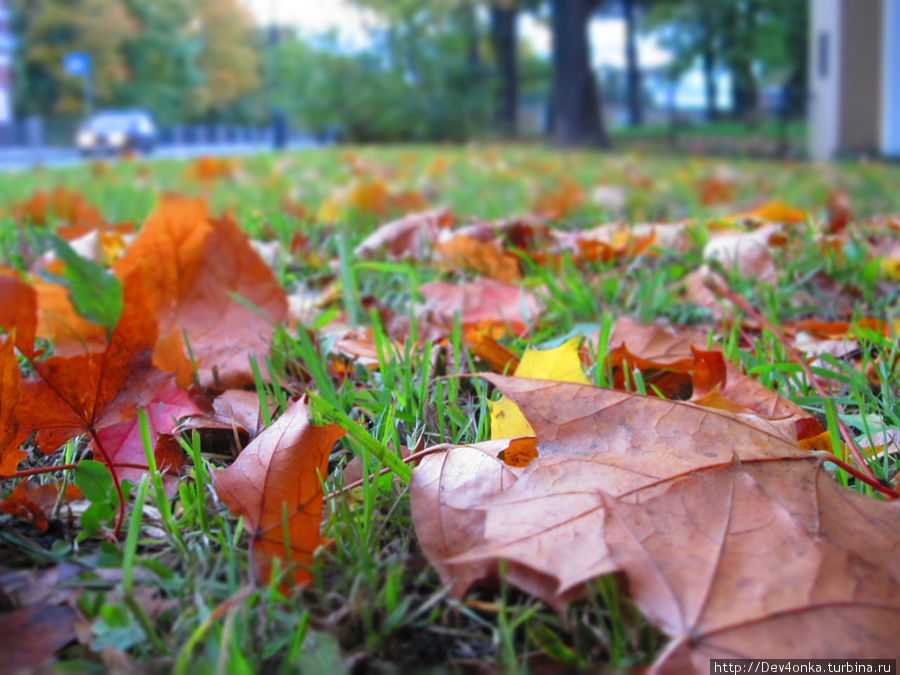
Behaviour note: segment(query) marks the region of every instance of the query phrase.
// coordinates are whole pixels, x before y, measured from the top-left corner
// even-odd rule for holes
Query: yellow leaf
[[[768,202],[751,210],[733,216],[730,220],[736,220],[751,219],[788,224],[802,224],[807,222],[808,216],[806,212],[781,201],[776,200]]]
[[[888,279],[895,281],[900,280],[900,260],[893,258],[880,258],[880,265],[882,276]]]
[[[581,341],[581,337],[574,337],[554,349],[541,350],[527,349],[514,375],[518,377],[552,380],[586,384],[590,384],[583,370],[577,349]],[[534,431],[517,406],[504,395],[499,401],[491,402],[491,440],[535,435]]]

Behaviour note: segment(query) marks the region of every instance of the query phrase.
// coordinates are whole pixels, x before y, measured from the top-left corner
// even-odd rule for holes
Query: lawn
[[[769,520],[753,573],[753,598],[777,597],[800,578],[830,578],[826,594],[870,568],[879,574],[882,618],[863,617],[858,635],[826,638],[828,623],[766,625],[770,657],[785,655],[772,635],[802,635],[800,656],[895,654],[899,590],[895,496],[900,419],[896,340],[900,317],[900,217],[900,167],[872,162],[816,164],[550,151],[541,147],[501,146],[332,148],[293,154],[190,162],[129,160],[5,175],[0,180],[0,355],[0,606],[0,631],[16,638],[0,648],[7,664],[83,672],[147,667],[151,672],[558,672],[651,665],[672,639],[699,636],[681,655],[698,670],[711,653],[745,654],[751,643],[743,632],[726,652],[707,624],[680,625],[654,591],[647,563],[616,532],[653,521],[672,536],[656,561],[703,548],[669,501],[713,500],[726,479],[734,484],[733,520]],[[614,445],[630,475],[655,475],[660,482],[616,493],[601,455]],[[830,492],[814,513],[848,513],[817,534],[788,504]],[[568,530],[587,510],[566,500],[585,490],[609,515]],[[708,589],[686,582],[682,606],[727,582],[711,571]],[[684,445],[708,458],[672,466],[668,448]],[[97,389],[81,410],[59,392]],[[808,560],[821,560],[784,578],[782,560]],[[593,488],[558,488],[582,473]],[[589,558],[606,544],[612,551],[602,565]],[[33,292],[37,310],[12,311]],[[163,351],[163,337],[184,341]],[[742,615],[728,626],[760,621]]]

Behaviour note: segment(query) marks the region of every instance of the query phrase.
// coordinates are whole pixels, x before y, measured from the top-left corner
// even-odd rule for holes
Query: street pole
[[[84,96],[86,116],[90,116],[93,112],[94,106],[94,92],[92,70],[84,75]]]

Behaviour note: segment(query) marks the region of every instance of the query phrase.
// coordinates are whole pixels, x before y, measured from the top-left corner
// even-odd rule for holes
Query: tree
[[[122,0],[15,0],[12,6],[14,13],[14,30],[21,36],[18,68],[23,76],[16,79],[24,90],[17,98],[25,114],[44,113],[51,111],[64,114],[83,113],[85,108],[82,80],[63,72],[63,59],[69,52],[84,52],[91,55],[93,64],[92,83],[94,94],[100,103],[114,102],[119,88],[130,76],[125,50],[125,44],[137,34],[138,26]]]
[[[688,3],[681,0],[657,0],[647,16],[647,27],[661,35],[663,44],[675,55],[671,70],[676,78],[694,66],[699,59],[704,79],[706,118],[711,121],[718,118],[718,88],[717,83],[718,69],[724,58],[721,36],[727,8],[724,0],[694,0]]]
[[[640,126],[643,122],[643,97],[640,68],[637,51],[637,33],[636,6],[640,0],[621,0],[626,36],[625,48],[626,74],[628,105],[628,118],[630,126]]]
[[[553,135],[557,143],[566,146],[593,144],[608,148],[610,144],[600,113],[600,93],[590,62],[590,48],[588,36],[588,23],[595,4],[590,0],[551,0],[553,44],[552,120]]]
[[[721,29],[724,46],[723,57],[731,74],[732,104],[732,115],[738,119],[744,119],[756,108],[758,99],[758,86],[753,69],[753,61],[757,58],[757,15],[759,8],[756,2],[746,2],[724,3]]]
[[[136,106],[149,109],[162,121],[208,116],[236,103],[259,87],[260,58],[252,18],[238,0],[14,0],[14,29],[20,39],[16,65],[22,75],[16,79],[22,89],[18,98],[25,114],[84,113],[83,81],[63,72],[63,58],[69,52],[85,52],[93,58],[92,81],[98,104],[105,106]]]
[[[722,67],[728,71],[731,80],[732,116],[744,119],[757,107],[761,83],[777,81],[785,84],[791,94],[791,103],[794,110],[802,106],[806,75],[807,23],[808,0],[656,0],[648,17],[647,26],[662,35],[664,44],[676,55],[675,72],[683,72],[699,62],[704,73],[707,115],[708,119],[716,119],[719,113],[716,103],[718,96],[717,78]]]
[[[153,110],[161,122],[172,122],[183,119],[199,108],[194,99],[204,80],[204,74],[198,61],[204,42],[194,22],[194,3],[190,0],[156,0],[149,2],[142,0],[127,0],[129,10],[140,25],[141,31],[126,43],[124,49],[131,73],[131,78],[120,87],[119,98],[124,105]]]
[[[202,48],[196,60],[204,74],[204,80],[198,91],[194,105],[196,114],[206,114],[234,103],[244,96],[258,89],[261,84],[260,74],[261,62],[255,38],[253,21],[247,9],[236,0],[195,0],[196,10],[196,19],[202,39]]]
[[[517,29],[518,3],[514,0],[504,2],[495,2],[490,5],[490,31],[498,80],[498,93],[495,115],[497,126],[503,134],[512,135],[516,134],[519,95],[518,34]]]

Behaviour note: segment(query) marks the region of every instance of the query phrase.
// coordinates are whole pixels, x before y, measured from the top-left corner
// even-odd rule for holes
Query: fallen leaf
[[[458,597],[475,581],[495,575],[504,559],[507,581],[562,610],[568,601],[582,594],[587,581],[614,571],[623,572],[644,615],[674,639],[656,662],[658,672],[707,672],[710,658],[758,657],[763,652],[775,658],[846,657],[861,653],[891,658],[897,654],[893,637],[900,629],[899,511],[895,503],[880,502],[840,486],[824,471],[821,460],[780,436],[733,415],[684,403],[568,383],[484,375],[520,406],[537,433],[539,456],[522,468],[509,467],[497,458],[500,440],[427,456],[414,471],[411,489],[414,522],[423,550]]]
[[[704,248],[703,257],[705,261],[718,263],[728,272],[735,271],[745,278],[752,278],[768,283],[777,282],[777,272],[774,259],[770,250],[774,237],[780,235],[780,225],[769,224],[751,232],[720,234],[711,238]]]
[[[518,257],[511,253],[504,251],[498,241],[483,242],[460,233],[438,241],[437,251],[444,259],[460,270],[474,272],[504,283],[514,283],[522,277]]]
[[[9,476],[15,472],[19,463],[28,455],[13,444],[18,435],[19,424],[17,418],[16,412],[21,395],[20,391],[21,371],[16,357],[12,338],[6,337],[0,345],[0,476]]]
[[[355,255],[361,258],[370,258],[377,254],[386,254],[393,259],[423,259],[437,240],[440,229],[447,226],[453,222],[453,216],[447,208],[441,208],[419,213],[414,213],[381,225],[355,248]]]
[[[47,531],[52,510],[60,496],[59,488],[54,484],[32,485],[27,478],[20,481],[11,495],[0,503],[0,510],[4,513],[13,514],[32,523],[41,534]],[[76,486],[70,485],[66,490],[62,500],[67,501],[81,497],[81,492]]]
[[[848,194],[842,191],[832,191],[829,195],[827,203],[828,217],[828,231],[833,234],[841,232],[853,219],[853,212],[852,203]]]
[[[812,415],[796,404],[766,387],[751,377],[743,373],[733,364],[725,359],[721,351],[707,351],[693,348],[696,359],[693,377],[694,393],[692,399],[696,402],[716,387],[724,397],[764,419],[768,423],[774,423],[793,440],[800,440],[817,435],[824,430],[820,422]]]
[[[573,179],[567,176],[561,179],[558,184],[539,195],[532,207],[532,211],[542,216],[555,220],[559,220],[565,218],[585,201],[585,195],[579,184]]]
[[[160,436],[173,434],[180,418],[203,413],[187,392],[182,389],[173,381],[168,381],[145,406],[148,421],[150,446],[165,453],[165,457],[158,457],[157,465],[161,473],[169,496],[173,496],[178,488],[175,479],[185,462],[183,453],[173,453],[168,443],[164,441],[160,444]],[[129,479],[136,483],[147,471],[147,462],[139,417],[135,416],[120,423],[108,426],[97,431],[97,442],[104,448],[105,454],[97,453],[97,459],[104,462],[107,457],[112,466],[127,464],[131,466],[114,468],[120,479]],[[160,459],[168,460],[164,466]]]
[[[34,362],[35,376],[21,380],[20,397],[15,413],[19,427],[15,441],[0,449],[3,455],[16,449],[34,433],[36,446],[45,454],[49,454],[73,436],[98,430],[134,417],[139,406],[148,402],[165,382],[168,376],[152,367],[150,362],[157,334],[154,312],[138,276],[125,279],[125,310],[104,351],[87,353],[74,356],[56,356]]]
[[[64,605],[40,604],[0,613],[0,634],[3,638],[0,642],[0,660],[10,672],[33,671],[48,663],[59,649],[76,639],[76,623],[78,616],[74,609]]]
[[[82,257],[64,240],[58,237],[53,237],[52,242],[57,257],[65,264],[62,281],[68,291],[69,298],[79,315],[111,331],[117,324],[121,316],[124,302],[121,281],[101,265]]]
[[[33,286],[37,301],[38,318],[36,330],[37,336],[45,339],[53,344],[55,354],[61,356],[71,356],[89,352],[102,351],[106,345],[107,333],[104,327],[92,322],[78,314],[70,299],[68,289],[59,283],[38,279]]]
[[[827,658],[897,658],[896,636],[900,633],[900,544],[897,537],[900,520],[898,506],[872,499],[837,485],[818,461],[742,463],[736,460],[718,468],[702,471],[658,494],[630,503],[607,501],[609,546],[617,566],[625,571],[632,596],[643,613],[673,639],[656,661],[655,673],[709,672],[711,658]]]
[[[201,385],[228,388],[252,383],[254,379],[248,358],[253,355],[263,364],[276,326],[287,317],[287,298],[272,271],[252,248],[246,235],[231,218],[212,219],[203,201],[177,198],[165,199],[148,220],[126,255],[116,266],[118,274],[124,277],[137,268],[142,270],[160,321],[160,334],[164,337],[185,332],[190,340],[190,348],[198,363]],[[260,310],[262,315],[234,299],[234,295],[240,296]]]
[[[0,331],[10,334],[15,331],[15,340],[16,346],[24,355],[33,356],[37,317],[37,299],[34,289],[28,284],[13,276],[0,274]]]
[[[556,348],[540,350],[527,348],[520,362],[514,373],[515,377],[530,378],[589,384],[577,352],[582,338],[576,337],[568,340]],[[491,440],[506,438],[534,436],[534,430],[514,402],[504,395],[499,401],[490,401],[491,421]]]
[[[240,162],[234,158],[207,156],[203,156],[194,160],[193,164],[189,166],[187,173],[188,177],[192,179],[204,182],[213,182],[222,179],[229,179],[235,177],[241,168]]]
[[[759,220],[771,223],[794,224],[803,224],[807,222],[809,217],[806,211],[793,207],[782,201],[777,200],[768,202],[752,209],[731,217],[736,220]]]
[[[745,422],[739,416],[686,403],[577,384],[487,374],[483,376],[516,403],[536,432],[539,456],[522,469],[512,469],[496,458],[495,448],[463,447],[425,457],[413,473],[413,507],[429,509],[415,520],[419,538],[430,536],[421,528],[447,518],[458,525],[449,548],[433,547],[422,539],[423,550],[457,595],[505,558],[508,562],[508,580],[558,608],[581,592],[586,581],[617,569],[610,556],[604,532],[606,494],[616,497],[657,490],[696,471],[731,463],[735,455],[744,462],[784,458],[809,460],[809,453],[779,434]],[[467,470],[449,471],[445,466],[457,453],[466,458]]]
[[[521,469],[508,465],[498,456],[507,450],[512,438],[453,448],[450,452],[427,455],[413,471],[410,491],[412,515],[417,538],[422,549],[445,583],[452,583],[455,595],[459,597],[475,582],[497,572],[498,563],[496,559],[487,558],[461,563],[455,561],[456,556],[468,552],[475,544],[476,537],[483,536],[486,513],[478,507],[495,495],[510,489],[518,479]]]
[[[328,223],[335,223],[346,217],[348,213],[354,211],[377,216],[385,216],[391,207],[389,183],[380,179],[366,179],[354,183],[346,187],[336,189],[322,204],[317,215],[318,220]]]
[[[477,358],[482,359],[489,364],[493,372],[504,374],[514,373],[520,362],[518,356],[511,350],[498,342],[487,331],[471,329],[464,336],[465,344]]]
[[[213,407],[217,418],[246,430],[251,437],[256,436],[263,426],[261,411],[260,393],[254,391],[238,390],[227,390],[213,400]]]
[[[78,192],[62,187],[58,187],[51,191],[36,191],[28,200],[12,207],[13,214],[20,223],[44,226],[63,224],[89,230],[103,227],[106,221],[101,212]]]
[[[452,330],[455,315],[459,313],[464,328],[492,326],[507,327],[516,334],[524,334],[540,314],[540,306],[536,298],[531,292],[514,285],[505,284],[488,279],[480,278],[471,282],[460,284],[436,281],[422,285],[419,290],[427,302],[423,312],[431,322],[442,328],[448,335]]]
[[[264,585],[270,578],[274,559],[282,560],[282,570],[294,564],[292,579],[296,585],[306,584],[312,577],[304,566],[309,564],[316,549],[327,542],[320,532],[324,501],[322,483],[327,473],[329,457],[334,443],[344,435],[344,431],[335,425],[316,426],[310,422],[307,404],[298,400],[290,406],[273,425],[262,432],[247,446],[230,467],[214,474],[214,484],[216,491],[232,512],[244,516],[248,530],[252,534],[253,567],[257,577]],[[290,544],[290,551],[285,547],[288,540]]]

